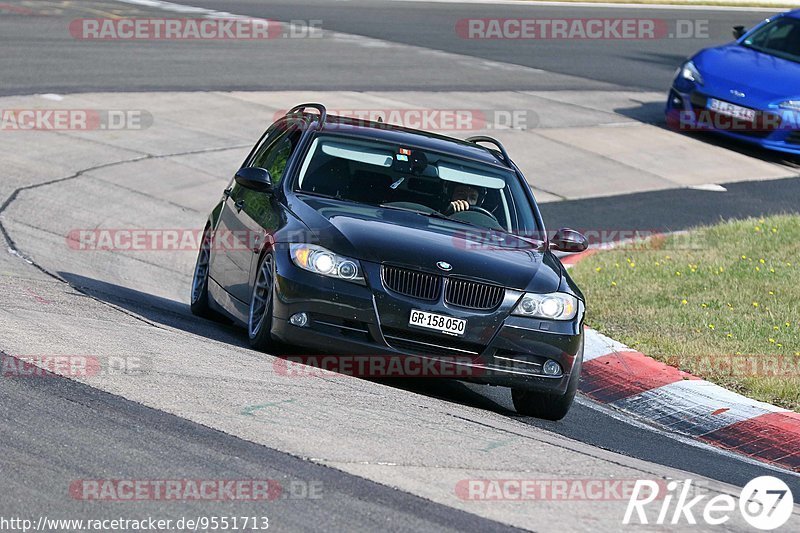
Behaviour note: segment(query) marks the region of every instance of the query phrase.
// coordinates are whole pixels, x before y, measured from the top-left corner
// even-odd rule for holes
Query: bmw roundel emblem
[[[436,263],[437,267],[444,271],[450,271],[452,270],[452,266],[451,264],[444,261],[440,261]]]

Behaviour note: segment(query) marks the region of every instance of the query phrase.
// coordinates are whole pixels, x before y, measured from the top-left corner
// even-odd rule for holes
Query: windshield
[[[302,166],[296,190],[302,192],[391,209],[403,209],[434,217],[445,217],[454,222],[520,234],[530,234],[536,230],[535,216],[531,205],[516,175],[512,171],[449,155],[376,141],[368,141],[337,135],[321,135],[315,139]]]
[[[789,17],[782,17],[764,25],[742,42],[744,46],[788,60],[800,62],[800,19]]]

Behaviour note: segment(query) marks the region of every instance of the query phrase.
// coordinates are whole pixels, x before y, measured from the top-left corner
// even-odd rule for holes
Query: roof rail
[[[471,142],[476,144],[481,143],[489,143],[495,146],[502,156],[505,162],[509,167],[513,167],[511,160],[506,150],[502,144],[497,139],[487,136],[474,136],[466,139],[467,142]]]
[[[310,108],[314,109],[318,111],[320,116],[319,120],[319,124],[320,130],[324,125],[327,118],[327,111],[324,105],[317,103],[304,103],[306,104],[301,104],[294,107],[287,112],[287,115],[290,115],[294,113],[303,113],[306,108]]]

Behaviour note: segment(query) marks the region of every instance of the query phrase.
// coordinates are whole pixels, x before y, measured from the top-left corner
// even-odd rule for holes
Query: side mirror
[[[747,30],[746,30],[745,26],[739,25],[733,27],[733,34],[734,38],[738,40],[740,38],[745,34]]]
[[[236,183],[245,188],[260,192],[272,192],[273,186],[270,174],[266,169],[255,167],[246,167],[241,169],[236,173],[235,178]]]
[[[585,236],[579,232],[568,228],[562,228],[556,232],[556,233],[550,241],[550,248],[553,250],[572,253],[582,252],[588,249],[588,242]]]

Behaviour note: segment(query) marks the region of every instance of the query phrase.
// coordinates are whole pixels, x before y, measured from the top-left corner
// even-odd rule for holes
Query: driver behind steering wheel
[[[451,201],[445,210],[449,213],[456,213],[469,210],[471,206],[480,206],[485,196],[485,191],[483,192],[477,188],[469,185],[459,184],[454,187],[452,194]]]

